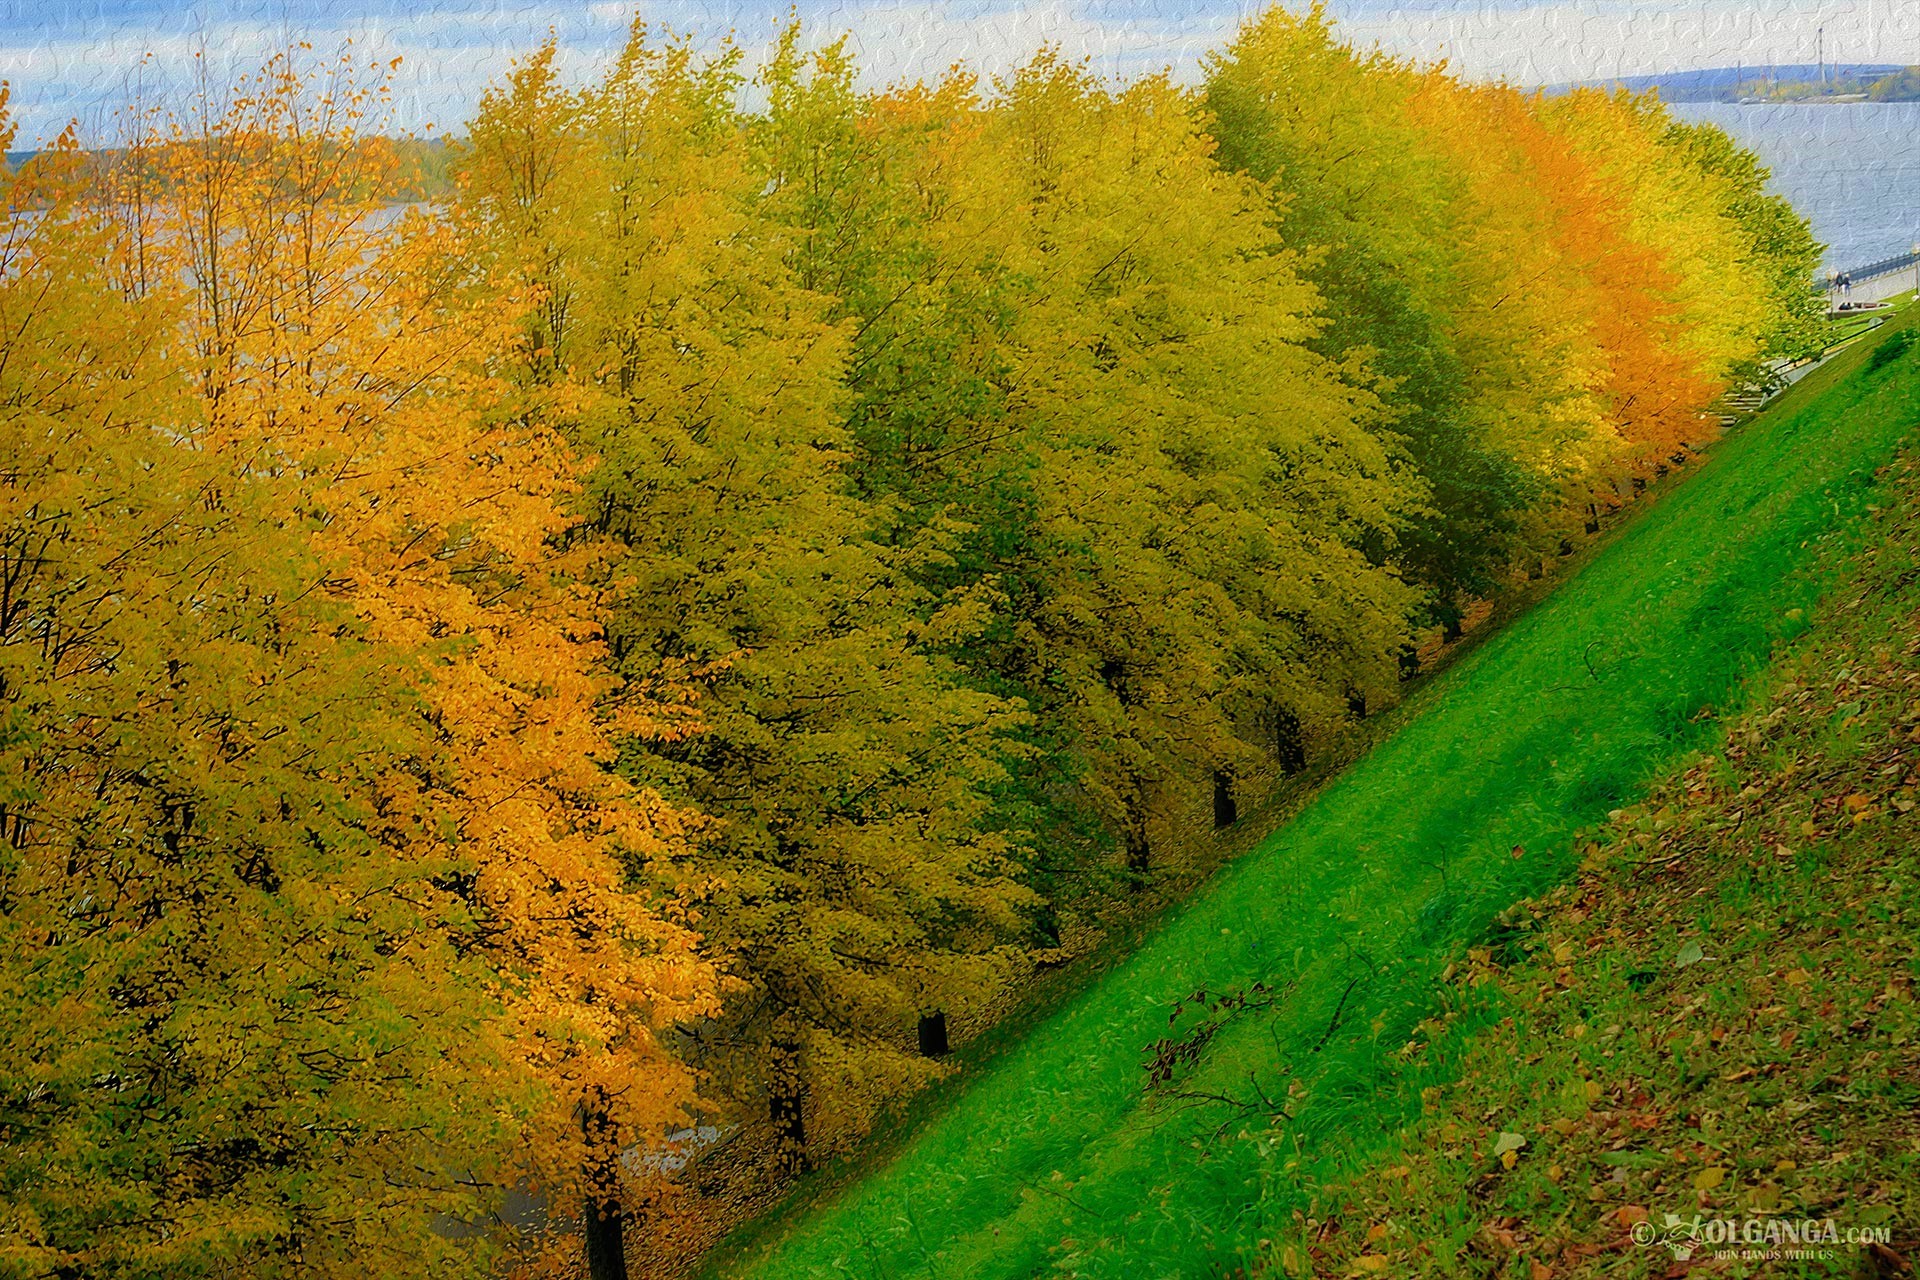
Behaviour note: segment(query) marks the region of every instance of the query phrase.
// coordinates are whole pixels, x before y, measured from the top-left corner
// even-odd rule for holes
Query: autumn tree
[[[1180,90],[1158,79],[1113,93],[1051,52],[1000,84],[984,103],[966,76],[862,98],[842,53],[832,47],[807,63],[793,54],[772,64],[779,79],[763,134],[776,170],[801,177],[768,198],[794,232],[796,268],[833,290],[856,325],[851,380],[859,483],[902,511],[888,536],[954,547],[926,580],[937,590],[990,589],[998,602],[992,626],[957,652],[982,684],[1019,691],[1034,707],[1078,800],[1119,843],[1135,883],[1153,868],[1151,827],[1163,802],[1260,761],[1259,717],[1279,710],[1337,720],[1354,688],[1387,689],[1407,603],[1403,589],[1367,549],[1389,545],[1412,492],[1367,429],[1374,397],[1308,348],[1319,303],[1271,232],[1264,202],[1251,182],[1218,172],[1198,117]]]
[[[611,769],[616,739],[681,737],[691,726],[672,688],[623,686],[607,662],[590,581],[603,554],[595,539],[574,536],[582,465],[567,443],[501,373],[530,304],[521,288],[478,271],[451,223],[418,209],[396,220],[380,205],[393,157],[373,126],[383,117],[385,81],[356,78],[349,54],[323,79],[304,75],[299,51],[280,57],[225,98],[204,97],[183,117],[163,119],[142,141],[160,177],[154,205],[133,215],[158,221],[146,281],[185,280],[189,305],[183,340],[208,441],[238,468],[275,477],[281,516],[329,565],[328,593],[378,642],[410,657],[432,731],[432,755],[388,797],[406,840],[450,841],[470,871],[451,882],[478,922],[466,945],[490,967],[500,1011],[488,1027],[504,1043],[502,1072],[527,1079],[539,1102],[506,1169],[564,1204],[587,1203],[588,1243],[598,1271],[617,1264],[626,1153],[657,1148],[693,1103],[693,1074],[663,1043],[671,1026],[714,1011],[718,981],[685,908],[638,885],[629,869],[671,855],[696,817],[622,781]]]
[[[0,696],[7,727],[0,749],[0,1231],[0,1275],[120,1277],[479,1273],[485,1257],[432,1229],[439,1214],[476,1215],[487,1203],[471,1180],[497,1166],[534,1094],[500,1062],[498,988],[469,946],[480,923],[454,891],[466,866],[411,796],[437,753],[411,684],[421,671],[356,614],[277,476],[226,445],[199,409],[178,281],[162,273],[134,291],[135,247],[99,209],[72,132],[3,185],[9,207],[39,206],[39,217],[10,219],[0,249]]]
[[[1397,445],[1426,481],[1427,509],[1403,534],[1396,558],[1431,595],[1433,616],[1453,631],[1464,597],[1488,591],[1526,509],[1548,491],[1554,471],[1577,464],[1584,439],[1595,431],[1577,346],[1582,314],[1543,316],[1538,301],[1558,265],[1541,257],[1526,168],[1512,164],[1502,136],[1478,121],[1435,119],[1436,108],[1457,109],[1467,89],[1382,54],[1359,54],[1338,41],[1321,7],[1300,15],[1274,7],[1249,23],[1207,65],[1206,98],[1224,163],[1271,185],[1282,237],[1311,255],[1309,273],[1326,297],[1330,322],[1315,345],[1330,356],[1363,355],[1388,408]]]
[[[731,952],[748,989],[686,1039],[687,1052],[733,1093],[760,1098],[789,1164],[861,1127],[886,1098],[940,1070],[913,1049],[918,1014],[982,1009],[1015,969],[1004,949],[1026,895],[1013,874],[1018,837],[992,822],[991,789],[1004,775],[1005,735],[1021,721],[1017,705],[961,684],[937,646],[977,625],[980,606],[963,598],[931,603],[915,583],[917,548],[889,549],[870,536],[883,517],[847,489],[841,395],[846,333],[787,267],[785,235],[755,210],[762,188],[734,108],[738,54],[700,62],[684,42],[652,41],[639,26],[601,82],[573,96],[543,73],[551,48],[529,61],[482,107],[465,172],[465,198],[500,254],[549,294],[567,291],[566,323],[527,331],[525,375],[596,464],[581,507],[595,530],[630,550],[608,564],[607,634],[624,673],[637,682],[703,672],[700,734],[678,741],[631,739],[621,765],[627,776],[697,806],[715,819],[674,865],[680,884],[703,887],[712,936]],[[502,179],[534,170],[539,147],[576,147],[568,178],[529,198]],[[544,143],[518,124],[549,120]]]
[[[1759,355],[1762,360],[1801,360],[1817,355],[1824,345],[1824,299],[1807,285],[1815,276],[1825,248],[1814,237],[1808,222],[1786,199],[1765,189],[1771,174],[1751,151],[1739,146],[1723,129],[1706,122],[1687,123],[1668,117],[1661,139],[1664,148],[1702,176],[1723,217],[1733,222],[1740,251],[1757,272],[1767,305]],[[1740,380],[1764,375],[1763,370],[1737,366],[1731,375]]]
[[[1565,520],[1597,530],[1596,501],[1612,501],[1711,438],[1707,406],[1728,385],[1761,377],[1761,361],[1805,341],[1806,225],[1762,195],[1753,158],[1718,136],[1674,126],[1652,99],[1584,91],[1551,100],[1498,85],[1467,85],[1444,71],[1345,46],[1318,5],[1302,15],[1274,8],[1248,23],[1208,67],[1206,98],[1226,162],[1271,184],[1283,234],[1315,252],[1312,276],[1331,301],[1322,350],[1362,354],[1377,377],[1401,444],[1428,484],[1430,511],[1402,536],[1398,560],[1431,595],[1433,617],[1456,633],[1461,597],[1488,592],[1518,549]]]

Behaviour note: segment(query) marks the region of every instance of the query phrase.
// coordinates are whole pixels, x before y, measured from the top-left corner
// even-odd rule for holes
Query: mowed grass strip
[[[1700,474],[1645,511],[1551,597],[1420,692],[1405,726],[1334,782],[1294,819],[1234,864],[1150,940],[971,1083],[888,1164],[809,1212],[754,1227],[713,1262],[719,1274],[768,1280],[836,1276],[973,1280],[1054,1273],[1093,1277],[1214,1276],[1259,1268],[1312,1193],[1391,1139],[1417,1111],[1422,1080],[1448,1080],[1460,1064],[1436,1049],[1410,1067],[1397,1055],[1445,994],[1442,970],[1466,941],[1487,937],[1500,910],[1571,875],[1573,832],[1640,796],[1663,767],[1719,731],[1718,715],[1740,705],[1742,682],[1805,625],[1877,491],[1876,472],[1916,423],[1912,355],[1868,374],[1861,369],[1881,340],[1845,353],[1715,450]]]

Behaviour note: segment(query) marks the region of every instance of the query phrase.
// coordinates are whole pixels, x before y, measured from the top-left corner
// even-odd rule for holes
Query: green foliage
[[[1889,74],[1873,82],[1868,88],[1868,97],[1874,101],[1911,101],[1920,100],[1920,67],[1908,67],[1901,71]]]
[[[1718,177],[1722,212],[1738,227],[1746,256],[1757,266],[1769,303],[1769,323],[1759,353],[1760,360],[1801,360],[1821,351],[1826,301],[1809,286],[1826,247],[1814,239],[1806,219],[1783,198],[1764,190],[1770,174],[1752,153],[1740,147],[1716,125],[1673,123],[1668,126],[1664,142],[1700,172]],[[1757,367],[1740,371],[1748,381],[1760,375]]]
[[[1877,372],[1899,359],[1914,345],[1914,334],[1911,328],[1902,328],[1876,344],[1868,357],[1865,368],[1870,373]]]
[[[391,94],[339,65],[323,95],[289,52],[187,121],[153,116],[125,148],[82,154],[72,139],[5,182],[10,207],[45,212],[0,243],[0,869],[0,1185],[0,1266],[109,1275],[458,1270],[482,1259],[422,1225],[517,1177],[588,1219],[528,1247],[618,1273],[623,1223],[676,1197],[649,1161],[695,1112],[739,1123],[756,1197],[948,1069],[917,1050],[917,1019],[943,1012],[962,1041],[992,1023],[1032,974],[1137,910],[1115,900],[1214,859],[1184,835],[1212,792],[1219,823],[1397,693],[1409,654],[1508,584],[1524,559],[1704,444],[1716,395],[1818,341],[1803,278],[1817,246],[1747,153],[1643,99],[1587,93],[1549,101],[1344,47],[1320,10],[1250,22],[1193,92],[1160,75],[1111,86],[1049,49],[987,86],[965,72],[870,93],[844,40],[809,53],[796,23],[748,83],[743,52],[652,36],[643,24],[591,84],[569,84],[552,39],[487,93],[462,145],[368,136]],[[1129,1057],[1172,990],[1213,1020],[1162,1036],[1162,1092],[1249,1062],[1252,1018],[1333,1095],[1367,1081],[1351,1022],[1403,1017],[1422,962],[1542,872],[1498,860],[1629,789],[1645,756],[1680,742],[1773,626],[1754,583],[1813,529],[1815,466],[1685,556],[1657,518],[1642,561],[1599,571],[1451,684],[1468,706],[1418,723],[1091,997],[982,1096],[1055,1097],[1057,1115],[974,1108],[924,1186],[999,1156],[1027,1177],[1077,1162],[1109,1236],[1161,1250],[1188,1209],[1211,1249],[1245,1244],[1221,1216],[1272,1170],[1239,1148],[1177,1187],[1183,1129],[1143,1103]],[[1016,1224],[993,1264],[1116,1266],[1088,1227],[976,1177],[945,1208],[962,1271],[988,1258],[986,1217]],[[1385,954],[1396,913],[1418,923],[1414,965],[1361,978],[1334,957]],[[887,1209],[871,1247],[907,1257]]]
[[[1161,80],[1110,93],[1049,54],[1000,83],[984,106],[966,78],[874,98],[832,130],[833,102],[851,103],[850,70],[835,51],[802,84],[796,64],[782,64],[765,135],[775,163],[806,182],[777,181],[773,204],[795,227],[799,269],[835,290],[854,319],[855,477],[897,512],[884,536],[938,546],[930,589],[989,594],[995,617],[960,656],[985,686],[1018,691],[1038,713],[1041,733],[1066,748],[1080,799],[1127,847],[1132,872],[1148,871],[1155,806],[1212,769],[1254,770],[1263,756],[1257,722],[1280,706],[1322,721],[1340,717],[1349,689],[1389,689],[1407,595],[1370,551],[1390,544],[1415,495],[1367,427],[1378,419],[1375,398],[1310,348],[1316,300],[1271,232],[1257,187],[1216,170],[1192,104]],[[831,267],[806,255],[832,233]]]
[[[1319,8],[1302,17],[1272,9],[1209,62],[1205,96],[1223,164],[1273,186],[1275,213],[1287,243],[1310,252],[1305,261],[1329,320],[1314,345],[1334,359],[1364,359],[1384,400],[1395,441],[1425,485],[1427,503],[1400,540],[1395,558],[1428,592],[1436,618],[1455,625],[1463,598],[1489,591],[1518,530],[1517,514],[1545,494],[1547,478],[1533,464],[1553,430],[1554,401],[1563,393],[1545,378],[1532,379],[1522,418],[1495,410],[1492,399],[1511,389],[1512,373],[1480,367],[1476,349],[1502,351],[1500,358],[1551,358],[1553,338],[1536,326],[1529,340],[1486,341],[1466,326],[1505,320],[1475,272],[1469,218],[1498,212],[1467,209],[1462,171],[1436,135],[1409,114],[1421,77],[1383,58],[1358,55],[1338,44]]]
[[[789,268],[783,230],[759,215],[754,197],[763,187],[729,107],[735,57],[698,66],[684,44],[650,46],[640,30],[602,83],[556,111],[555,132],[575,139],[559,197],[527,202],[521,216],[556,229],[535,267],[567,282],[565,321],[536,338],[547,351],[529,364],[566,386],[568,427],[598,462],[584,498],[592,525],[632,550],[611,564],[608,640],[627,677],[644,685],[686,670],[701,678],[700,732],[682,741],[630,743],[622,771],[714,819],[669,873],[695,896],[746,986],[723,1019],[692,1032],[682,1048],[728,1092],[764,1096],[795,1152],[855,1137],[883,1098],[920,1083],[939,1068],[914,1053],[912,1035],[920,1012],[971,1016],[1004,987],[1014,967],[1002,946],[1024,929],[1018,833],[1004,830],[989,807],[1024,716],[1016,703],[964,686],[942,648],[977,629],[980,607],[964,593],[934,601],[916,582],[937,547],[888,545],[869,536],[881,514],[850,491],[842,473],[851,447],[839,410],[845,334]],[[472,195],[489,172],[527,170],[512,154],[513,122],[549,112],[524,94],[499,97],[476,129]]]
[[[1920,411],[1911,379],[1813,376],[1721,449],[1705,471],[1627,527],[1552,598],[1416,695],[1403,726],[1144,945],[983,1073],[887,1165],[805,1216],[772,1221],[715,1263],[715,1273],[764,1278],[817,1275],[850,1258],[873,1273],[1026,1276],[1053,1266],[1087,1276],[1169,1274],[1270,1264],[1272,1245],[1313,1209],[1315,1192],[1417,1115],[1421,1089],[1449,1078],[1456,1061],[1437,1053],[1402,1062],[1395,1057],[1434,1010],[1441,977],[1464,943],[1498,938],[1498,912],[1572,872],[1572,834],[1638,796],[1649,774],[1710,739],[1716,709],[1741,700],[1742,683],[1803,620],[1837,572],[1830,550],[1859,545],[1854,520],[1882,500],[1875,478]],[[1259,981],[1269,992],[1211,1034],[1198,1062],[1149,1088],[1155,1045],[1216,1015],[1192,993],[1247,995]]]

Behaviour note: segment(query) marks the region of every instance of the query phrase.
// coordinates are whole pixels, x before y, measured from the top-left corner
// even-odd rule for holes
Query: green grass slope
[[[1408,1058],[1403,1051],[1453,988],[1446,969],[1465,944],[1499,934],[1496,914],[1574,874],[1574,833],[1642,795],[1660,771],[1722,731],[1717,719],[1782,641],[1802,631],[1880,489],[1876,476],[1920,414],[1912,353],[1868,375],[1865,349],[1845,353],[1716,450],[1703,472],[1653,506],[1545,602],[1419,693],[1405,726],[1340,777],[1292,821],[1230,867],[1150,940],[971,1083],[885,1166],[805,1215],[764,1225],[715,1259],[719,1274],[763,1279],[837,1276],[974,1280],[1052,1273],[1091,1277],[1207,1276],[1265,1269],[1323,1187],[1360,1168],[1420,1116],[1422,1091],[1456,1079],[1470,1035],[1447,1036]]]
[[[1911,1275],[1920,1255],[1920,695],[1920,450],[1909,448],[1893,470],[1886,504],[1810,634],[1779,656],[1742,717],[1587,840],[1580,878],[1507,912],[1509,936],[1462,956],[1447,992],[1408,1056],[1451,1038],[1466,1045],[1458,1080],[1425,1096],[1423,1114],[1365,1168],[1326,1186],[1273,1250],[1274,1274],[1652,1278],[1694,1268],[1725,1275]]]

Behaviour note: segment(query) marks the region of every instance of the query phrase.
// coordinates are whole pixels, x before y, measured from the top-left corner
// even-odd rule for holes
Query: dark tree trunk
[[[778,1146],[778,1163],[786,1171],[793,1174],[805,1172],[809,1166],[807,1156],[804,1111],[804,1097],[797,1089],[777,1088],[770,1096],[770,1119],[775,1129]]]
[[[1570,539],[1563,538],[1559,544],[1558,553],[1561,557],[1572,556],[1574,549]]]
[[[623,1233],[624,1217],[618,1200],[589,1197],[586,1206],[586,1247],[590,1280],[627,1280]]]
[[[619,1187],[618,1156],[619,1138],[609,1118],[605,1093],[589,1089],[581,1112],[583,1133],[587,1141],[589,1193],[584,1204],[584,1226],[590,1280],[628,1280],[624,1248],[624,1210],[618,1196]]]
[[[923,1057],[935,1058],[947,1055],[950,1051],[946,1015],[943,1010],[920,1016],[918,1022],[918,1037],[919,1051]]]
[[[775,1131],[778,1164],[788,1174],[802,1173],[808,1169],[804,1108],[805,1100],[804,1080],[800,1068],[800,1052],[797,1036],[777,1036],[771,1046],[768,1076],[769,1098],[769,1118]]]
[[[1213,813],[1215,830],[1224,829],[1233,825],[1238,820],[1237,804],[1233,794],[1230,776],[1222,769],[1213,772]]]
[[[1418,651],[1411,646],[1403,646],[1397,654],[1400,679],[1404,681],[1412,678],[1417,675],[1420,669],[1420,661]]]
[[[1277,761],[1284,775],[1293,776],[1305,771],[1306,755],[1303,728],[1297,715],[1290,709],[1280,708],[1275,713],[1276,735],[1275,742]]]
[[[1367,699],[1364,692],[1357,690],[1349,690],[1347,697],[1347,704],[1350,714],[1357,720],[1364,720],[1368,713]]]
[[[1443,627],[1443,642],[1452,643],[1462,638],[1463,632],[1463,612],[1456,606],[1450,603],[1439,610]]]
[[[1053,902],[1045,901],[1033,917],[1033,928],[1035,936],[1042,946],[1049,948],[1057,948],[1060,944],[1060,928],[1058,912]]]
[[[1584,531],[1588,534],[1595,534],[1599,531],[1600,525],[1599,514],[1596,505],[1590,503],[1588,509],[1588,518],[1584,525]]]

